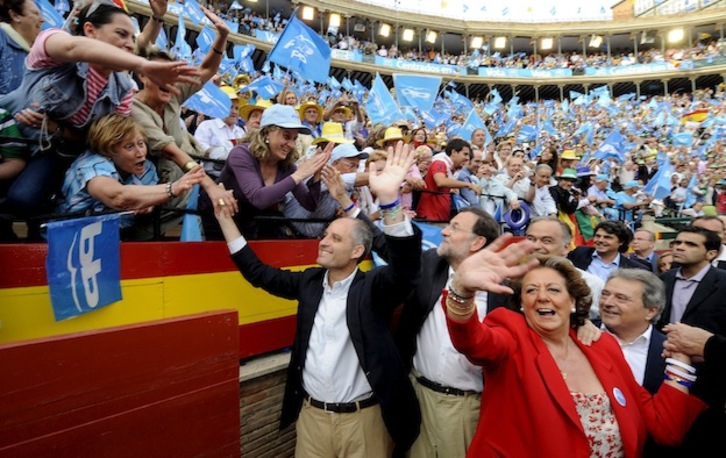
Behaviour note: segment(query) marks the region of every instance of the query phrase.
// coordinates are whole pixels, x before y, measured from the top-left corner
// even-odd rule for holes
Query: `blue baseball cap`
[[[359,151],[353,144],[340,144],[333,149],[331,155],[329,162],[332,163],[338,160],[345,158],[351,158],[366,159],[370,156],[368,153]]]
[[[607,175],[603,174],[597,174],[595,178],[595,182],[597,183],[605,181],[609,181],[609,179]]]
[[[636,180],[629,180],[631,181],[627,181],[623,187],[624,189],[639,188],[641,187],[640,182]]]
[[[275,126],[286,129],[291,129],[296,130],[300,133],[305,134],[310,134],[310,130],[307,126],[302,125],[298,114],[292,106],[277,104],[268,108],[263,112],[260,123],[260,129],[270,126]]]

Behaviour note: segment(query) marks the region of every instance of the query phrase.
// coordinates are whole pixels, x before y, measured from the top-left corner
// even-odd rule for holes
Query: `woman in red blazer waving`
[[[567,259],[556,257],[533,259],[526,263],[519,261],[534,251],[534,245],[527,241],[512,244],[497,252],[506,243],[504,237],[462,263],[442,297],[453,345],[473,363],[483,367],[485,384],[478,427],[468,452],[469,457],[507,456],[512,457],[640,457],[647,434],[666,446],[679,443],[704,404],[687,392],[696,377],[687,355],[675,354],[670,358],[664,375],[665,383],[653,397],[636,382],[618,344],[611,335],[605,334],[590,347],[577,342],[575,331],[587,316],[591,300],[589,289],[573,265]],[[515,303],[521,305],[521,313],[505,309],[498,309],[488,314],[482,324],[477,318],[473,298],[475,290],[514,294]],[[507,278],[521,277],[512,289],[500,283]]]

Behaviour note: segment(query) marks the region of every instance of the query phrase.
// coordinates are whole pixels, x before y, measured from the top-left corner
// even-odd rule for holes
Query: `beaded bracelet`
[[[380,204],[379,207],[382,210],[388,210],[400,205],[400,200],[398,197],[395,201],[388,204]]]
[[[444,304],[447,311],[454,315],[464,317],[468,317],[474,312],[475,308],[475,304],[471,302],[465,307],[461,307],[458,305],[464,305],[464,303],[456,302],[446,289],[443,293],[444,299]]]
[[[172,188],[172,182],[167,182],[165,190],[166,192],[170,199],[176,197],[173,193]]]
[[[462,295],[455,291],[451,285],[449,285],[448,290],[449,295],[455,302],[462,303],[466,303],[474,297],[474,295],[466,296]]]

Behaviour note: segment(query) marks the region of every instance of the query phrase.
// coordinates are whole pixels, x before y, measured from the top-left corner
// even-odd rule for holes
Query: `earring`
[[[265,144],[269,144],[269,139],[265,139],[264,142]]]
[[[523,312],[524,311],[523,307],[521,307],[519,308],[520,312]]]
[[[574,306],[571,310],[571,313],[574,313],[572,314],[576,313],[576,309]]]

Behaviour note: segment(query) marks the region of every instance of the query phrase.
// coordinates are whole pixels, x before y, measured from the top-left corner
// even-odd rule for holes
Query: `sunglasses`
[[[123,10],[120,6],[111,0],[94,0],[91,4],[86,13],[85,17],[87,19],[93,15],[97,11],[100,6],[105,6],[118,9]]]

